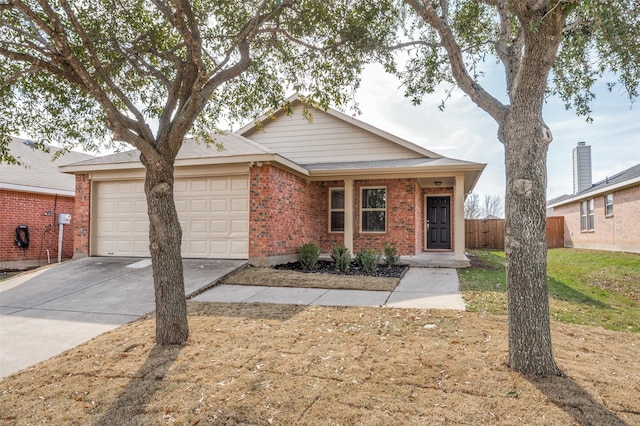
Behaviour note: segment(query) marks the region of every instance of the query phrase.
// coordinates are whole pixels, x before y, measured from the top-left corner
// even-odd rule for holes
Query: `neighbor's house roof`
[[[591,187],[577,194],[565,195],[551,199],[547,203],[547,207],[552,208],[588,199],[598,195],[608,193],[636,185],[640,185],[640,164],[631,167],[592,185]]]
[[[24,165],[15,165],[3,164],[0,168],[0,189],[16,191],[75,196],[75,177],[58,171],[58,166],[78,162],[94,157],[90,155],[71,151],[64,153],[52,161],[54,154],[61,149],[49,145],[49,153],[33,147],[31,141],[14,137],[9,145],[9,153],[21,161]]]

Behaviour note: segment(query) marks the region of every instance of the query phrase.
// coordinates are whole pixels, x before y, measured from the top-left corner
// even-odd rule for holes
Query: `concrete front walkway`
[[[397,308],[440,309],[465,310],[465,305],[460,292],[458,279],[456,270],[448,268],[411,268],[402,279],[394,291],[330,290],[326,289],[231,285],[222,285],[214,287],[195,297],[191,300],[204,302],[298,304],[316,306],[383,306]]]

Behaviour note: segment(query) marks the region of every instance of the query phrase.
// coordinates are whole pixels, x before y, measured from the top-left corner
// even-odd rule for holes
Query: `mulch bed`
[[[376,273],[372,275],[366,273],[362,267],[353,262],[349,271],[345,273],[335,269],[332,262],[328,261],[320,260],[316,266],[316,268],[310,271],[303,268],[300,262],[293,262],[274,266],[275,269],[285,270],[308,273],[326,273],[338,275],[355,276],[370,276],[392,278],[402,278],[409,268],[407,265],[397,265],[389,267],[385,265],[381,265]]]

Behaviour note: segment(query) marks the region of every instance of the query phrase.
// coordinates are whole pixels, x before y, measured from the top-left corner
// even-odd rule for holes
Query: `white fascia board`
[[[90,164],[86,165],[80,164],[74,164],[59,166],[59,171],[63,173],[74,174],[97,171],[116,170],[120,170],[143,169],[143,165],[138,161],[133,162],[121,163],[112,163]]]
[[[75,191],[70,191],[66,190],[37,187],[23,185],[19,185],[6,183],[0,183],[0,189],[22,192],[36,193],[45,194],[66,196],[71,197],[75,197]]]
[[[561,201],[556,203],[547,205],[547,208],[551,208],[573,203],[584,200],[587,200],[599,195],[613,192],[613,191],[622,189],[640,184],[640,176],[632,179],[613,185],[602,188],[598,190],[577,195],[567,199]]]
[[[309,170],[309,175],[314,178],[338,177],[351,176],[355,177],[377,175],[375,176],[394,175],[405,175],[413,177],[430,177],[443,175],[447,174],[453,176],[455,172],[476,171],[480,172],[485,168],[486,164],[478,164],[481,166],[475,164],[471,165],[451,165],[428,167],[409,167],[387,168],[351,169]]]

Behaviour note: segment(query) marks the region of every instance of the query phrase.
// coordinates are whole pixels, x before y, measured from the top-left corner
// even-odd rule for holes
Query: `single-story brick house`
[[[75,178],[59,171],[57,166],[94,158],[90,155],[70,151],[52,161],[54,155],[59,149],[49,145],[49,153],[34,148],[33,142],[15,137],[9,144],[9,151],[15,157],[20,159],[24,165],[1,164],[0,169],[0,269],[21,269],[57,261],[59,232],[58,215],[62,213],[72,214],[74,210],[75,188]],[[73,233],[70,226],[66,225],[63,231],[63,240],[61,258],[68,259],[73,256]]]
[[[354,253],[364,248],[382,248],[384,243],[395,244],[402,256],[415,256],[427,251],[449,252],[461,265],[468,264],[464,251],[465,243],[463,206],[465,197],[474,187],[485,165],[447,158],[336,111],[313,111],[312,123],[302,116],[302,108],[297,98],[292,98],[293,114],[278,111],[234,132],[215,136],[224,145],[223,151],[189,140],[184,145],[175,162],[175,199],[183,230],[182,252],[184,257],[248,259],[254,265],[266,266],[296,260],[299,246],[312,241],[329,253],[335,243],[345,244]],[[62,167],[63,171],[76,174],[76,192],[90,195],[90,199],[75,205],[75,256],[148,256],[148,225],[143,187],[144,172],[137,150],[86,161]]]
[[[590,147],[581,141],[574,150],[574,194],[565,195],[549,200],[547,204],[547,216],[563,216],[565,247],[632,252],[640,253],[640,164],[614,174],[597,183],[591,183],[591,164]]]

